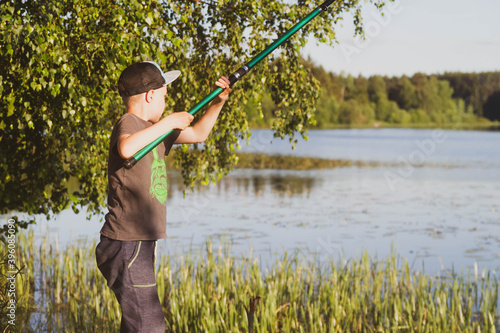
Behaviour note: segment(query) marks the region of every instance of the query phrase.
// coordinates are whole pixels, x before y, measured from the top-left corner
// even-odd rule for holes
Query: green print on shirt
[[[166,168],[165,161],[159,157],[158,151],[156,147],[153,151],[154,158],[153,162],[151,166],[151,185],[149,191],[150,195],[158,200],[161,204],[166,204],[167,196],[167,187]]]

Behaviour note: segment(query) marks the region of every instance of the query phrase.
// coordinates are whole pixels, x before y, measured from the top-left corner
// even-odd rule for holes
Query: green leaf
[[[0,102],[6,111],[0,123],[0,128],[16,135],[2,135],[2,145],[18,148],[14,157],[1,150],[0,158],[10,159],[5,172],[9,185],[3,192],[0,208],[2,213],[14,210],[29,213],[55,214],[73,200],[65,190],[65,180],[72,176],[79,178],[82,186],[77,200],[87,203],[90,211],[99,211],[105,201],[107,180],[106,167],[110,132],[124,109],[116,87],[121,70],[131,63],[151,58],[161,62],[163,69],[181,69],[183,78],[171,84],[166,100],[166,110],[186,110],[205,96],[219,76],[238,68],[272,42],[272,36],[290,26],[307,11],[284,0],[270,2],[238,0],[216,2],[184,0],[176,1],[138,0],[82,0],[78,1],[50,1],[42,8],[34,1],[17,1],[15,8],[7,5],[3,12],[1,27],[9,27],[0,37],[4,52],[0,53],[2,72],[0,76]],[[329,12],[317,18],[309,28],[298,32],[291,43],[285,43],[280,49],[281,59],[276,55],[264,60],[235,86],[223,112],[203,148],[189,149],[184,145],[176,158],[187,185],[192,186],[198,182],[209,183],[230,172],[236,161],[233,151],[239,141],[249,136],[249,115],[244,107],[252,99],[258,106],[254,116],[271,126],[274,109],[276,135],[281,137],[296,130],[304,131],[310,123],[320,88],[309,71],[299,66],[301,61],[298,52],[307,39],[309,32],[333,36],[334,20],[345,11],[358,9],[355,1],[337,6],[337,13]],[[34,176],[20,181],[22,174],[19,167],[27,156],[37,164],[28,166],[24,173]],[[359,15],[354,15],[355,24],[359,25]]]

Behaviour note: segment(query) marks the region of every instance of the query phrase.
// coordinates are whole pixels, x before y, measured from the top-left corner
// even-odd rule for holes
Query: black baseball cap
[[[118,88],[120,96],[127,97],[137,95],[152,90],[158,89],[172,82],[179,77],[181,72],[177,70],[171,71],[164,73],[161,69],[158,64],[152,61],[146,61],[133,64],[129,66],[122,72],[118,81]]]

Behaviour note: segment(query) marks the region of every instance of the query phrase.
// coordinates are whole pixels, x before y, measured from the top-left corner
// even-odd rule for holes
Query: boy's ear
[[[153,102],[152,101],[154,97],[154,90],[149,90],[149,91],[145,93],[145,97],[144,97],[147,103]]]

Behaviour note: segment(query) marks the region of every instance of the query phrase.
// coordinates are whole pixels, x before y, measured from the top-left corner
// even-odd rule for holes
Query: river
[[[401,258],[406,258],[413,268],[431,274],[474,268],[500,272],[500,131],[468,131],[413,129],[346,129],[310,131],[308,141],[298,138],[296,149],[292,150],[288,140],[273,139],[270,130],[253,130],[249,145],[242,144],[242,151],[270,154],[280,154],[383,163],[381,167],[352,167],[324,170],[299,171],[281,170],[235,170],[216,185],[211,185],[186,196],[174,186],[169,196],[167,232],[169,239],[159,241],[159,252],[180,256],[190,249],[198,249],[208,238],[217,244],[221,238],[230,240],[234,255],[246,255],[250,250],[264,262],[282,255],[284,251],[300,251],[306,255],[315,254],[318,260],[331,257],[346,260],[357,258],[366,251],[373,257],[384,258],[393,251]],[[71,211],[64,211],[48,223],[43,217],[37,217],[37,225],[32,226],[38,235],[48,235],[58,247],[70,243],[97,240],[103,216],[94,216],[88,221],[83,214],[76,215]],[[168,181],[174,184],[180,181],[176,172],[170,172]]]

